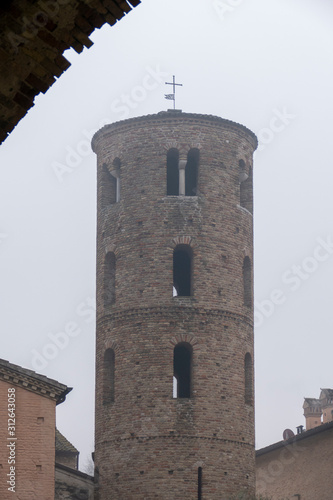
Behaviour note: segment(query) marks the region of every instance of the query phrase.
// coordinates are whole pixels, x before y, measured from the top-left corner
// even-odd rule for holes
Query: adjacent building
[[[301,425],[297,429],[297,434],[293,435],[292,431],[286,430],[284,434],[286,439],[256,451],[256,483],[257,493],[266,496],[272,500],[331,500],[333,495],[333,477],[332,472],[333,450],[333,420],[332,416],[333,404],[333,389],[322,389],[319,398],[305,398],[303,408],[306,421],[306,431]]]
[[[47,500],[54,500],[55,468],[55,447],[56,405],[62,403],[71,389],[65,385],[49,378],[1,359],[0,364],[0,498],[18,498],[22,500],[40,499]],[[9,497],[9,492],[14,495]]]
[[[17,500],[93,500],[94,481],[92,477],[77,470],[79,453],[77,449],[56,429],[56,405],[65,401],[66,396],[72,389],[54,380],[4,360],[0,358],[0,498],[4,500],[8,499]]]

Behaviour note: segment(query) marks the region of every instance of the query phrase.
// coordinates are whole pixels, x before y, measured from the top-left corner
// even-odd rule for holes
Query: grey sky
[[[333,319],[332,312],[333,233],[332,162],[331,156],[333,65],[333,4],[328,0],[182,0],[142,0],[142,4],[114,27],[106,26],[92,35],[95,45],[78,56],[71,50],[65,54],[73,64],[45,95],[38,96],[34,107],[0,148],[0,276],[2,349],[1,357],[25,367],[37,369],[36,353],[46,352],[51,359],[39,360],[40,372],[75,388],[57,411],[58,428],[81,452],[81,467],[93,448],[94,333],[93,304],[95,281],[95,156],[88,148],[92,132],[105,123],[167,109],[171,103],[162,97],[171,90],[163,83],[174,75],[184,87],[177,89],[177,107],[189,112],[213,114],[244,124],[258,135],[261,149],[255,154],[255,216],[256,388],[257,448],[282,439],[282,430],[304,423],[302,412],[303,396],[318,397],[320,387],[333,387],[331,360]],[[64,348],[46,347],[57,341]],[[66,329],[65,335],[53,337]]]

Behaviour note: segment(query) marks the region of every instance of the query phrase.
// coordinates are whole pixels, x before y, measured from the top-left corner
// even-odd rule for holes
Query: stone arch
[[[171,338],[169,344],[169,348],[173,350],[176,345],[180,343],[186,343],[190,344],[193,348],[197,345],[198,341],[194,335],[185,333],[180,333]]]
[[[117,258],[118,258],[120,253],[119,250],[114,243],[113,243],[106,241],[104,247],[104,255],[105,255],[110,252],[114,253]]]
[[[109,339],[104,342],[104,350],[108,349],[112,349],[116,352],[114,353],[119,353],[119,347],[118,343],[110,339]]]
[[[119,156],[116,156],[112,161],[112,169],[119,169],[121,168],[121,164],[122,164],[121,160]]]
[[[187,235],[181,235],[183,236],[178,236],[172,239],[171,248],[174,249],[179,245],[188,245],[193,248],[194,244],[194,241],[192,237]]]
[[[190,142],[190,146],[189,149],[195,149],[193,148],[200,150],[202,149],[202,143],[197,140]]]

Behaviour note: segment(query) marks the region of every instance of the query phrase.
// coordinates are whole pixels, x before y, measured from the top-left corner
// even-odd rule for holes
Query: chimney
[[[306,423],[306,430],[309,430],[320,425],[321,425],[322,409],[322,404],[320,399],[310,398],[305,398],[303,406]]]
[[[319,399],[321,403],[321,405],[323,416],[323,423],[325,423],[329,422],[333,420],[333,390],[331,389],[321,389],[320,397]]]

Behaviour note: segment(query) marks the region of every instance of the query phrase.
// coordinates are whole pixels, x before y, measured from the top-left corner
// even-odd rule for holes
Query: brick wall
[[[0,498],[16,500],[54,500],[54,468],[55,446],[55,401],[1,380],[0,385]],[[7,476],[9,472],[8,455],[8,433],[7,429],[8,415],[7,411],[8,405],[8,388],[15,388],[16,399],[15,406],[16,413],[15,422],[16,429],[15,454],[15,468],[16,484],[15,493],[8,491]]]
[[[253,291],[249,305],[244,304],[243,266],[245,257],[249,257],[253,269],[252,214],[252,188],[245,208],[240,206],[240,159],[247,178],[252,176],[252,157],[256,144],[256,137],[244,127],[216,117],[169,112],[128,120],[105,127],[94,136],[93,145],[98,161],[97,300],[96,401],[96,441],[95,459],[98,475],[97,499],[129,499],[134,498],[187,499],[198,498],[198,467],[202,468],[202,498],[220,499],[243,490],[254,493],[254,431],[253,386],[245,404],[245,355],[249,352],[253,365]],[[166,156],[170,147],[178,150],[180,160],[185,160],[190,149],[198,149],[200,154],[197,196],[166,196]],[[173,354],[175,345],[182,342],[190,344],[193,352],[191,398],[173,398]],[[190,245],[193,255],[192,296],[173,297],[173,252],[178,243]],[[103,404],[104,353],[109,348],[114,350],[114,400]],[[115,253],[115,301],[106,301],[105,260],[107,252]],[[116,163],[120,182],[120,202],[111,204],[107,200],[107,170],[113,171]]]
[[[267,496],[273,500],[293,500],[297,498],[301,500],[331,500],[333,488],[332,463],[333,435],[333,424],[326,425],[303,433],[295,438],[284,443],[278,443],[269,447],[267,452],[260,451],[256,459],[257,493]]]

